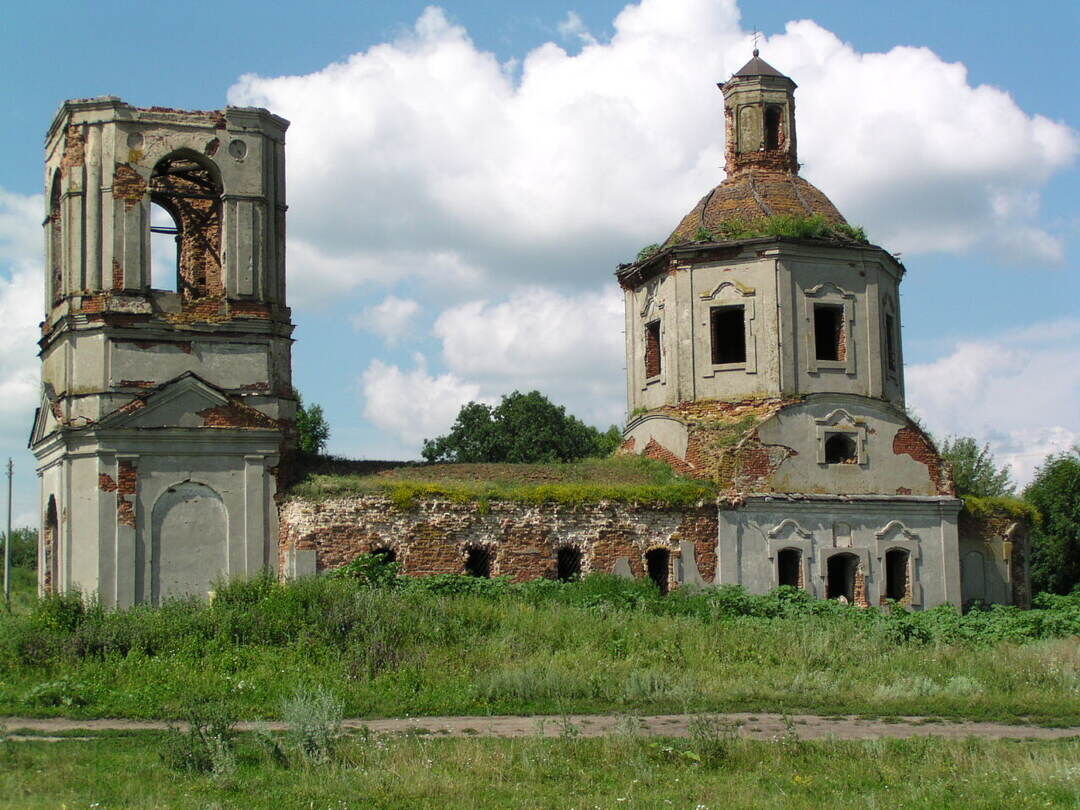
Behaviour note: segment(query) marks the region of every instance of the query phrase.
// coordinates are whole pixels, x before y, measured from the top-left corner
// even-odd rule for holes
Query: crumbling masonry
[[[31,437],[42,483],[41,587],[97,592],[105,604],[120,606],[185,594],[206,595],[215,579],[276,568],[283,577],[330,571],[367,552],[398,560],[405,573],[568,578],[594,571],[654,579],[660,586],[737,584],[759,593],[783,584],[865,605],[895,600],[915,608],[980,600],[1026,604],[1029,598],[1025,527],[993,516],[962,520],[949,472],[931,441],[905,413],[899,289],[905,270],[892,254],[858,238],[825,195],[798,175],[793,82],[755,55],[724,84],[728,176],[687,214],[664,243],[616,272],[624,294],[629,421],[622,450],[664,460],[684,475],[717,482],[719,501],[677,509],[602,502],[589,504],[460,503],[430,497],[405,506],[379,495],[275,501],[293,443],[295,401],[291,386],[289,310],[285,307],[284,121],[263,110],[230,108],[212,112],[136,109],[111,97],[65,103],[46,140],[46,318],[42,326],[43,394]],[[832,238],[745,237],[754,224],[779,215],[816,218],[833,226]],[[153,289],[151,236],[174,236],[176,265],[166,289]],[[150,220],[155,205],[173,225]]]
[[[291,385],[291,321],[285,302],[284,209],[284,136],[287,122],[259,108],[190,113],[163,108],[137,109],[112,97],[65,102],[46,138],[46,317],[42,325],[43,396],[30,439],[42,484],[41,585],[44,590],[79,588],[117,606],[192,593],[205,595],[216,577],[254,574],[275,563],[277,469],[291,448],[295,403]],[[151,237],[163,231],[175,238],[175,266],[164,290],[151,285]],[[174,227],[152,226],[151,206],[165,210]]]

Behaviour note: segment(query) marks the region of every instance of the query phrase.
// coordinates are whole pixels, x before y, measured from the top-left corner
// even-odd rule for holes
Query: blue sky
[[[295,383],[307,400],[323,404],[331,421],[331,450],[366,458],[415,456],[420,438],[444,430],[460,402],[537,386],[601,427],[622,419],[621,317],[611,272],[643,245],[660,239],[722,175],[722,102],[714,85],[748,57],[750,31],[762,31],[762,55],[796,80],[803,172],[887,249],[901,251],[908,270],[902,305],[909,399],[937,435],[970,434],[988,442],[1023,480],[1045,453],[1080,441],[1080,270],[1075,39],[1080,10],[1071,2],[904,3],[647,0],[639,6],[616,2],[444,2],[435,11],[418,2],[280,4],[257,15],[250,4],[191,2],[184,6],[106,1],[9,7],[0,36],[6,91],[0,172],[0,314],[12,327],[0,349],[0,453],[16,458],[16,516],[30,521],[35,506],[33,460],[23,447],[36,397],[33,333],[39,302],[42,137],[58,105],[65,98],[112,94],[135,104],[207,109],[233,102],[265,104],[289,118],[290,292],[296,322]]]

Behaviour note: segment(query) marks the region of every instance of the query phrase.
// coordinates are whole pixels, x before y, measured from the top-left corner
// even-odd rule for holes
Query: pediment
[[[52,391],[51,386],[46,385],[42,393],[41,400],[35,414],[29,442],[29,446],[32,447],[44,438],[57,431],[61,426],[59,404]]]
[[[219,389],[190,372],[176,379],[164,384],[152,392],[132,401],[103,418],[97,425],[102,428],[159,428],[168,427],[197,428],[205,426],[205,419],[201,414],[207,410],[231,406],[229,398]]]

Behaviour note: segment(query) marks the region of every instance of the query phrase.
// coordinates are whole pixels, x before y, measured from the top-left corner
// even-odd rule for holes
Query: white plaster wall
[[[718,583],[739,584],[758,594],[777,586],[776,551],[791,546],[803,550],[807,591],[820,598],[825,597],[825,558],[834,553],[853,553],[861,557],[870,605],[878,605],[885,588],[884,555],[891,548],[905,548],[912,556],[913,585],[919,586],[912,607],[928,608],[947,602],[959,606],[961,598],[956,518],[961,501],[947,498],[844,501],[840,499],[814,501],[764,497],[747,499],[745,506],[732,510],[721,510],[718,543]],[[850,545],[838,545],[837,526],[842,523],[841,544],[850,536]]]
[[[787,407],[759,427],[761,442],[790,447],[795,453],[782,463],[771,479],[771,489],[781,492],[897,495],[904,488],[912,495],[937,495],[928,467],[906,454],[893,453],[893,440],[899,430],[909,427],[907,419],[886,403],[858,396],[816,395],[801,403]],[[824,464],[820,446],[823,435],[836,430],[848,432],[862,443],[861,464]],[[831,415],[836,425],[818,423]]]

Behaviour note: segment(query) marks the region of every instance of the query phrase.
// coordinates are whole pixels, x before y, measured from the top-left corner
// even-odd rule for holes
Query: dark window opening
[[[150,209],[151,253],[151,278],[150,285],[152,289],[178,292],[181,243],[180,230],[171,212],[160,204],[152,201]]]
[[[801,587],[801,552],[796,549],[784,549],[779,552],[777,559],[778,573],[778,584],[796,587]]]
[[[814,326],[816,357],[818,360],[833,361],[840,361],[846,359],[846,352],[844,322],[844,305],[824,304],[814,304]]]
[[[561,581],[571,581],[580,578],[582,567],[582,554],[579,549],[571,547],[563,547],[558,550],[557,555],[557,578]]]
[[[826,437],[824,448],[825,454],[825,460],[827,464],[857,464],[857,444],[853,437],[846,433],[833,433]]]
[[[490,578],[491,574],[491,555],[487,548],[478,548],[474,547],[467,550],[465,565],[465,573],[471,576],[483,578]]]
[[[47,505],[42,543],[39,553],[41,558],[40,563],[42,587],[45,593],[55,593],[58,586],[58,519],[55,496],[50,495]]]
[[[885,554],[886,591],[886,597],[891,600],[902,601],[908,598],[909,584],[909,553],[903,549],[892,549]]]
[[[859,558],[851,554],[840,554],[829,557],[827,564],[827,577],[826,598],[833,599],[838,599],[842,597],[849,602],[853,602],[855,597],[855,581]]]
[[[58,170],[54,176],[50,196],[49,223],[49,270],[50,302],[57,303],[64,293],[62,282],[63,269],[62,244],[62,214],[61,191],[61,175]]]
[[[742,305],[737,306],[715,307],[711,309],[712,362],[715,365],[733,363],[746,363],[746,343],[744,309]]]
[[[774,106],[768,106],[765,111],[764,121],[765,125],[765,150],[777,149],[780,144],[780,136],[781,108]]]
[[[661,374],[660,321],[654,321],[645,326],[645,377],[652,378]]]
[[[382,547],[371,550],[371,555],[380,559],[381,562],[385,564],[395,563],[397,561],[396,552],[393,548],[385,547]]]
[[[885,317],[885,331],[886,353],[888,368],[891,372],[896,370],[896,359],[894,329],[894,318],[887,314]]]
[[[667,549],[652,549],[646,553],[646,564],[648,576],[658,587],[663,594],[667,594],[669,590],[669,571],[670,555]]]

